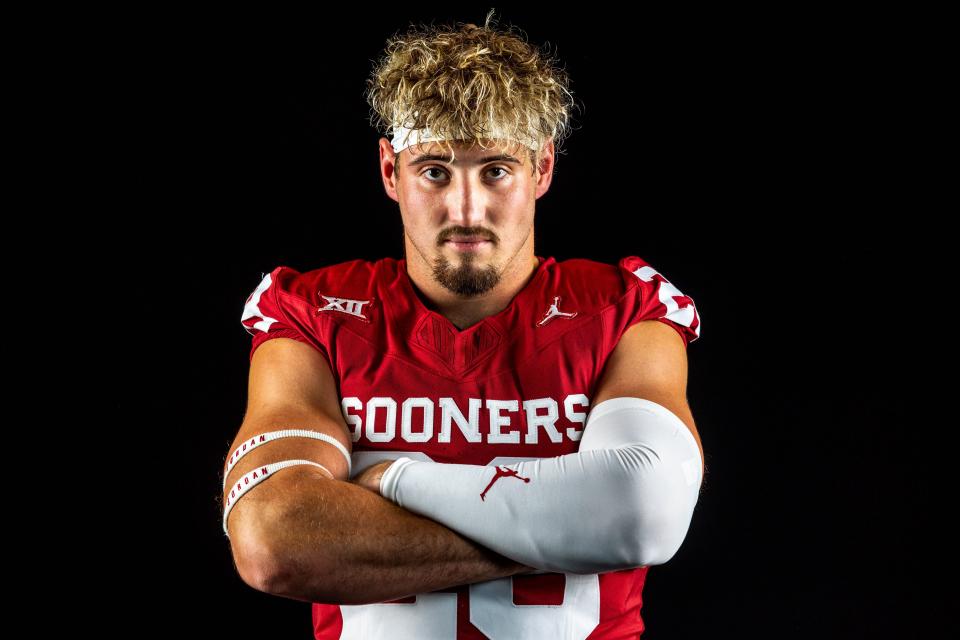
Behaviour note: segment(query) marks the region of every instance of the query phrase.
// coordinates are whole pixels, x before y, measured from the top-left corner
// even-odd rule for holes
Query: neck
[[[405,239],[406,269],[418,295],[427,307],[439,313],[448,319],[460,330],[466,329],[487,317],[505,309],[513,298],[526,286],[539,266],[539,262],[533,251],[532,232],[526,242],[504,268],[498,284],[487,292],[473,298],[464,298],[444,287],[433,279],[431,267],[414,247],[410,246],[409,240]]]

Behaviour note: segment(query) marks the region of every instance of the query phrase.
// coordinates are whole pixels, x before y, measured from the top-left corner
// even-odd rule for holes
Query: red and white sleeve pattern
[[[253,338],[249,355],[251,360],[255,349],[266,340],[279,337],[291,338],[319,348],[296,324],[284,309],[279,292],[285,280],[298,274],[285,266],[278,266],[272,271],[264,275],[262,280],[246,300],[241,319],[242,326]]]
[[[633,291],[634,295],[627,295],[628,301],[635,305],[624,331],[632,325],[645,320],[657,320],[675,329],[683,339],[686,346],[700,337],[700,317],[693,299],[684,294],[656,269],[640,257],[629,256],[620,260],[621,274],[629,291]]]

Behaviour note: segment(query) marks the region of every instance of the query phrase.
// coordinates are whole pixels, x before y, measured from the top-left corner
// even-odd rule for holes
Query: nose
[[[451,185],[445,196],[445,201],[448,223],[465,227],[483,226],[486,216],[486,212],[488,205],[488,198],[482,186],[473,184],[471,179],[462,179]]]

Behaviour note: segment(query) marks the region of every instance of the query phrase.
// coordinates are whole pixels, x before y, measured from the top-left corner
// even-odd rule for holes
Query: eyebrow
[[[408,162],[408,166],[411,166],[432,161],[440,161],[450,163],[451,156],[442,154],[424,154]],[[510,155],[506,154],[500,154],[498,155],[493,155],[482,158],[477,162],[480,164],[496,161],[503,161],[522,165],[522,162]]]

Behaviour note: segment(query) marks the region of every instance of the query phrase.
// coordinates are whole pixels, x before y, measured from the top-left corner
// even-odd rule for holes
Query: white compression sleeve
[[[589,413],[578,453],[495,466],[435,463],[400,457],[381,477],[381,495],[398,505],[440,523],[505,556],[540,570],[587,574],[665,563],[676,553],[686,535],[698,496],[702,475],[700,450],[689,428],[672,412],[651,400],[623,396],[599,403]]]

